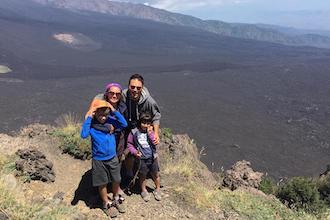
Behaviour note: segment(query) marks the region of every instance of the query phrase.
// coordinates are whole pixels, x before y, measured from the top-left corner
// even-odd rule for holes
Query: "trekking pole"
[[[138,169],[137,169],[133,178],[130,182],[125,190],[127,189],[131,189],[131,187],[135,185],[135,182],[138,176],[141,166],[141,160],[139,157],[138,162]]]

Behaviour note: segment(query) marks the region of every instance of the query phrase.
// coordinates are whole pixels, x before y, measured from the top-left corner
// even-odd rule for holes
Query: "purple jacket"
[[[127,146],[130,153],[136,156],[138,152],[138,147],[136,143],[137,140],[134,140],[135,137],[133,136],[136,134],[132,133],[135,131],[133,130],[129,133],[127,141]],[[151,142],[153,143],[155,139],[155,135],[153,131],[152,132],[148,132],[148,137],[150,141]],[[155,151],[156,148],[155,145],[151,144],[149,144],[152,151]]]

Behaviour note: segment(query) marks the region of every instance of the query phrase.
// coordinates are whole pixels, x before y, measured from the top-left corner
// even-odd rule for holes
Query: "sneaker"
[[[124,196],[125,194],[123,190],[121,189],[120,188],[118,195],[119,193],[119,199],[120,203],[124,202],[125,200]]]
[[[114,207],[109,203],[101,209],[103,210],[103,211],[108,217],[113,218],[117,217],[118,216],[118,212],[116,208]]]
[[[142,199],[146,202],[150,201],[150,196],[148,192],[146,191],[142,191],[141,194]]]
[[[112,205],[117,209],[119,213],[125,213],[126,211],[124,205],[118,200],[114,200],[116,201],[113,201]]]
[[[158,190],[159,191],[155,190],[154,189],[153,193],[155,200],[160,201],[161,201],[161,192]]]

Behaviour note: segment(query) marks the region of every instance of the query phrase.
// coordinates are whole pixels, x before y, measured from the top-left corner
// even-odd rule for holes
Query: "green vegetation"
[[[162,128],[161,131],[162,136],[166,138],[171,139],[173,138],[173,133],[171,129],[169,128]]]
[[[321,177],[317,183],[318,189],[318,190],[320,194],[320,199],[324,201],[327,206],[330,207],[330,176],[328,173],[328,175],[322,178]]]
[[[320,194],[317,187],[316,181],[311,178],[303,177],[294,177],[285,184],[280,187],[276,195],[283,203],[288,205],[292,209],[300,210],[304,210],[311,213],[319,213],[323,211],[325,207],[323,202],[320,198]]]
[[[278,188],[274,180],[269,177],[265,177],[265,179],[264,177],[260,183],[259,190],[260,190],[266,194],[271,194],[275,195],[278,189]]]
[[[86,139],[81,139],[80,134],[81,129],[81,125],[78,121],[77,117],[76,117],[72,114],[68,114],[63,116],[58,120],[59,127],[54,131],[53,135],[59,138],[60,142],[60,146],[64,153],[67,153],[71,155],[75,158],[84,160],[86,159],[90,159],[91,157],[91,153],[90,138]]]

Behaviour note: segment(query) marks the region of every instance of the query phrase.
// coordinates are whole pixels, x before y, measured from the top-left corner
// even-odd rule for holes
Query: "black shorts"
[[[146,177],[148,174],[149,173],[152,175],[156,175],[159,171],[159,166],[157,157],[156,159],[151,158],[149,159],[141,159],[141,164],[139,174],[139,176]]]
[[[109,160],[101,161],[100,161],[92,159],[92,180],[93,186],[97,186],[106,185],[111,182],[113,182],[120,183],[121,179],[120,170],[120,164],[117,156]]]

